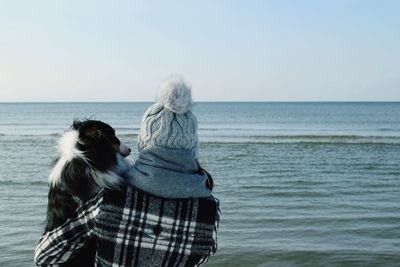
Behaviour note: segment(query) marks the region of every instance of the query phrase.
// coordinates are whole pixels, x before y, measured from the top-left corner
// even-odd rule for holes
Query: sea
[[[215,183],[214,195],[220,199],[222,212],[218,237],[218,250],[205,266],[241,266],[245,267],[278,266],[400,266],[400,102],[211,102],[202,102],[194,105],[193,110],[199,122],[200,158],[202,164],[213,176]],[[133,162],[137,156],[136,142],[142,115],[151,103],[0,103],[0,267],[34,266],[33,257],[34,248],[44,229],[48,187],[47,178],[52,162],[56,156],[56,143],[61,134],[68,129],[74,119],[92,118],[106,122],[114,127],[119,138],[130,146],[133,152],[128,158]]]

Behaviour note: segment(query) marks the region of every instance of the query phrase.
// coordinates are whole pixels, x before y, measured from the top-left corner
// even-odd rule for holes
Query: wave
[[[255,125],[239,127],[233,127],[216,125],[215,127],[211,126],[199,127],[199,131],[257,131],[280,132],[316,132],[314,131],[323,132],[348,132],[349,130],[348,128],[322,129],[298,128],[276,128],[264,127],[259,125]],[[363,128],[362,131],[375,131],[379,132],[394,131],[399,131],[400,128]],[[353,129],[356,130],[358,129]]]
[[[64,133],[61,132],[59,133],[45,133],[27,134],[20,133],[12,134],[0,133],[0,136],[9,137],[29,137],[33,138],[38,137],[62,137],[60,136]],[[118,134],[117,132],[117,136],[120,137],[136,137],[139,135],[136,133],[124,133]]]
[[[397,266],[400,258],[394,246],[384,249],[369,247],[364,248],[348,245],[344,248],[339,245],[335,246],[330,246],[325,243],[318,245],[310,244],[309,240],[299,240],[296,238],[283,238],[280,240],[277,238],[269,241],[265,241],[265,244],[254,244],[254,240],[251,246],[248,245],[248,239],[238,243],[228,243],[221,245],[221,251],[210,258],[210,260],[207,266],[294,266]],[[290,245],[282,245],[288,243]]]
[[[400,136],[378,136],[356,135],[267,135],[263,136],[259,135],[260,136],[225,136],[209,137],[202,139],[202,143],[207,144],[237,144],[241,143],[248,144],[266,144],[287,143],[310,144],[400,144]]]
[[[10,134],[0,133],[0,136],[9,137],[33,137],[31,138],[38,137],[59,137],[63,134],[61,133],[44,133],[28,134],[18,133],[14,134]]]
[[[47,186],[48,184],[47,180],[39,181],[23,181],[25,180],[21,181],[14,181],[6,180],[4,181],[0,181],[1,186],[19,186],[17,185],[26,186],[30,186],[28,185],[37,186]]]
[[[356,135],[307,135],[297,134],[299,135],[277,135],[261,136],[263,135],[257,136],[253,136],[251,137],[258,138],[262,138],[266,137],[270,138],[281,139],[289,138],[296,139],[327,139],[325,138],[334,139],[355,139],[376,138],[385,138],[389,137],[400,138],[400,136],[376,136]]]
[[[289,144],[310,145],[329,145],[333,144],[338,145],[347,145],[354,144],[354,145],[358,144],[369,145],[367,144],[374,145],[390,145],[388,144],[396,145],[400,145],[400,141],[396,142],[327,142],[329,141],[324,142],[320,141],[321,142],[315,141],[315,142],[293,141],[282,142],[266,141],[236,141],[238,142],[232,141],[207,141],[203,142],[200,142],[206,145],[233,145],[244,144],[249,145],[254,144],[252,145],[282,144]]]
[[[140,127],[126,127],[120,126],[122,127],[113,127],[117,132],[117,134],[119,130],[125,130],[123,131],[127,130],[138,131],[140,130]]]
[[[376,129],[379,131],[399,131],[399,128],[378,128],[380,129]]]
[[[261,135],[241,134],[233,134],[225,133],[227,134],[199,135],[201,143],[206,144],[261,144],[284,143],[315,144],[400,144],[400,136],[390,135],[377,135],[337,134],[284,134],[280,135],[270,134]],[[26,134],[21,133],[13,134],[0,133],[0,137],[19,138],[27,139],[47,138],[52,139],[60,137],[62,133],[48,133]],[[116,135],[122,140],[135,139],[138,137],[138,132],[134,133],[122,133]]]

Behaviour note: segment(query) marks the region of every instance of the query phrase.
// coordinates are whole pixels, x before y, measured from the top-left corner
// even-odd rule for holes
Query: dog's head
[[[50,186],[57,187],[70,193],[82,199],[84,199],[100,188],[111,187],[117,187],[121,180],[120,174],[127,165],[123,158],[129,155],[131,150],[126,145],[122,144],[115,134],[115,130],[109,125],[103,122],[94,120],[77,121],[76,120],[68,131],[63,134],[58,143],[59,156],[50,174],[49,178]]]
[[[94,120],[78,121],[75,120],[71,127],[72,131],[76,131],[78,135],[78,140],[76,140],[76,148],[83,153],[87,160],[88,160],[99,170],[107,170],[112,166],[116,164],[117,156],[118,154],[124,157],[128,156],[130,154],[131,150],[119,140],[115,134],[115,130],[109,125],[103,122]]]

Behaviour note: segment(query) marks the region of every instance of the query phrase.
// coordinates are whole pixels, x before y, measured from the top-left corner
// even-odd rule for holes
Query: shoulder
[[[142,218],[147,217],[155,219],[161,217],[164,219],[176,220],[181,216],[192,222],[201,223],[212,225],[219,219],[219,200],[213,196],[205,198],[168,199],[155,196],[131,186],[126,186],[120,190],[104,190],[101,209],[102,215],[108,217],[113,216],[115,220],[122,220],[123,213],[131,217],[134,216]]]

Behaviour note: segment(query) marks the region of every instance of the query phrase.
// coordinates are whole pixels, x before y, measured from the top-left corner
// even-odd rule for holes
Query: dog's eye
[[[113,143],[120,144],[120,140],[115,136],[113,136],[113,140],[112,138]]]

